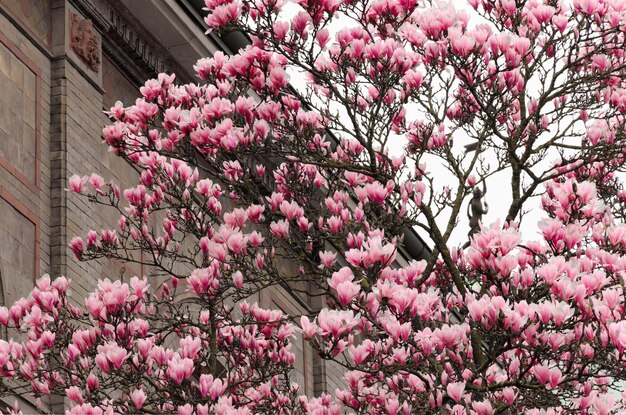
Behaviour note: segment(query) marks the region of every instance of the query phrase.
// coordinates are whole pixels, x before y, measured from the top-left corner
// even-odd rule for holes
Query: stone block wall
[[[50,178],[49,146],[50,126],[50,59],[44,46],[32,41],[28,34],[14,26],[9,16],[0,14],[0,89],[2,93],[0,97],[0,273],[2,277],[2,288],[0,298],[4,303],[9,303],[27,294],[32,288],[35,276],[49,271],[50,259],[49,253],[50,217],[50,191],[47,185]]]

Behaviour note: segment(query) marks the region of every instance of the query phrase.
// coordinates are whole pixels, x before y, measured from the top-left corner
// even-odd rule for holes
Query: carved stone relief
[[[93,27],[91,19],[83,19],[76,13],[70,11],[70,47],[83,62],[93,71],[98,73],[100,69],[100,40]]]

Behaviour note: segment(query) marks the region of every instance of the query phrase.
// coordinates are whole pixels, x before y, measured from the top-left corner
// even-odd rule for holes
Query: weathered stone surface
[[[4,45],[0,42],[0,89],[2,93],[0,97],[0,154],[5,160],[33,183],[36,181],[37,135],[37,77],[21,59]]]
[[[24,27],[35,35],[39,39],[43,41],[48,46],[50,42],[51,18],[51,0],[0,0],[0,5],[4,6],[8,11],[23,23]]]
[[[131,82],[112,62],[112,61],[104,56],[102,65],[103,71],[103,90],[104,88],[103,103],[105,108],[111,108],[118,100],[126,106],[133,104],[140,95],[138,87]]]
[[[36,262],[35,250],[39,248],[36,243],[37,235],[36,225],[2,197],[0,197],[0,242],[0,268],[3,278],[4,297],[6,301],[13,301],[28,294],[32,287]]]

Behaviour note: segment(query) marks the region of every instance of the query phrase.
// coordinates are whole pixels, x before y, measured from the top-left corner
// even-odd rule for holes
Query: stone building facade
[[[65,192],[70,175],[97,172],[107,180],[113,179],[121,185],[131,184],[136,173],[102,144],[101,129],[108,121],[103,112],[119,100],[127,104],[135,101],[140,84],[160,72],[175,72],[179,82],[194,81],[192,65],[199,59],[221,50],[230,53],[241,45],[241,38],[231,36],[223,39],[205,35],[202,19],[203,0],[0,0],[0,303],[9,304],[30,292],[37,276],[42,274],[65,275],[73,280],[73,294],[78,302],[104,277],[122,278],[143,273],[140,267],[109,262],[77,262],[67,246],[73,236],[116,223],[113,212],[98,210],[84,200]],[[318,394],[326,390],[333,390],[341,371],[326,367],[300,339],[296,343],[299,382],[308,394]],[[286,313],[300,313],[320,306],[309,299],[298,298],[279,291],[262,294],[259,299],[261,306],[282,308]],[[422,255],[423,243],[409,231],[409,252],[405,252],[406,259]]]

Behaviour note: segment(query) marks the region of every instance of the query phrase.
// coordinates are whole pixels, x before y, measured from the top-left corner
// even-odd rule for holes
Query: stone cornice
[[[119,0],[71,0],[71,2],[87,19],[91,19],[95,28],[102,34],[102,50],[133,82],[140,85],[160,72],[175,72],[179,81],[188,82],[191,78],[186,70],[179,65],[166,50],[160,46],[157,40],[147,31],[140,24]]]

